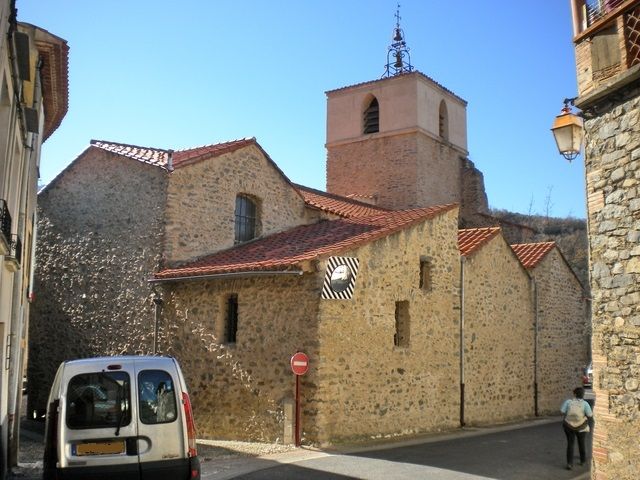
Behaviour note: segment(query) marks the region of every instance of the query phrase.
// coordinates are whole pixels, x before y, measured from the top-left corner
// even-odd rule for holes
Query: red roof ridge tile
[[[246,137],[244,138],[222,142],[173,151],[173,165],[177,168],[195,163],[206,158],[218,156],[223,154],[228,153],[252,144],[258,145],[255,137]]]
[[[293,183],[293,185],[301,194],[308,206],[319,209],[326,212],[345,217],[368,216],[380,212],[390,211],[391,210],[354,199]]]
[[[145,163],[167,169],[169,155],[169,151],[165,149],[141,146],[123,143],[101,140],[92,139],[89,145],[109,152],[137,160]]]
[[[526,243],[512,244],[511,247],[521,263],[526,269],[531,269],[537,267],[550,251],[558,245],[553,241],[548,242],[542,242]]]
[[[482,227],[462,229],[458,230],[458,247],[462,256],[467,256],[477,251],[500,232],[502,228],[495,226],[489,227]]]

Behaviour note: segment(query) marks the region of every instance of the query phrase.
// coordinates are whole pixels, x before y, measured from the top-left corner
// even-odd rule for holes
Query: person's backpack
[[[576,431],[580,431],[586,426],[588,425],[588,419],[584,412],[583,400],[578,399],[569,400],[569,404],[565,415],[564,422],[568,427]]]

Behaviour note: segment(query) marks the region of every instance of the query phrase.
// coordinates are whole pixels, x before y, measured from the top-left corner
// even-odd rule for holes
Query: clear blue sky
[[[325,91],[381,78],[395,22],[396,0],[365,0],[279,1],[249,0],[141,0],[119,1],[55,0],[17,0],[18,20],[39,26],[67,40],[70,47],[69,111],[59,128],[44,145],[41,175],[43,183],[49,182],[95,139],[153,147],[180,149],[254,136],[292,181],[323,190],[325,186]],[[558,154],[549,129],[565,98],[577,95],[569,0],[548,0],[533,3],[510,0],[457,1],[405,0],[401,2],[402,25],[414,67],[468,101],[468,156],[484,174],[490,206],[515,211],[579,217],[585,217],[584,169],[582,155],[570,164]]]

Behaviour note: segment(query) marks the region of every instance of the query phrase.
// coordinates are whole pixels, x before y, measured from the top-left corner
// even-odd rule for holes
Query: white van
[[[146,356],[122,356],[84,359],[62,362],[54,379],[48,402],[45,433],[44,480],[90,479],[95,480],[200,480],[200,469],[195,440],[196,435],[191,406],[184,379],[178,364],[174,358]]]

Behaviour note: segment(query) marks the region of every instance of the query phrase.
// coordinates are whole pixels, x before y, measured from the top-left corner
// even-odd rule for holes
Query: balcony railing
[[[8,206],[6,201],[0,198],[0,255],[4,255],[8,254],[10,250],[11,236],[12,221],[11,216],[9,212]]]
[[[22,262],[22,242],[20,237],[15,233],[12,237],[9,256],[13,258],[19,266]]]
[[[623,4],[625,0],[585,0],[585,7],[587,28],[606,16],[616,8]]]
[[[11,235],[12,219],[6,202],[4,199],[0,199],[0,232],[4,237],[6,244],[10,242]]]
[[[9,271],[16,272],[21,268],[22,256],[22,242],[20,237],[16,234],[12,235],[8,253],[4,257],[5,265]]]
[[[572,14],[574,22],[574,36],[579,37],[584,32],[589,30],[596,25],[608,24],[610,19],[611,20],[638,3],[637,0],[572,0]]]

